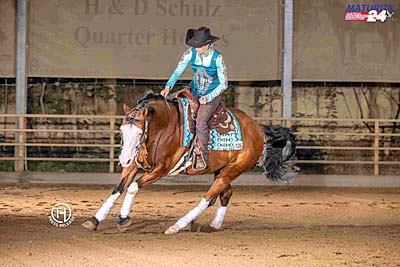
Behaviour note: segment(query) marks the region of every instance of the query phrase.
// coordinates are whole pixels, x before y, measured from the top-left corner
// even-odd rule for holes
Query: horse
[[[111,210],[117,200],[126,189],[126,194],[121,207],[117,225],[119,230],[124,231],[133,223],[129,215],[136,194],[144,187],[155,182],[168,174],[189,148],[181,146],[182,116],[179,110],[177,102],[152,93],[139,100],[137,106],[132,108],[124,103],[123,107],[125,114],[121,127],[122,141],[122,148],[119,160],[122,166],[121,179],[119,183],[93,217],[87,219],[82,225],[86,228],[93,231],[97,229],[100,222],[104,220]],[[163,233],[168,234],[175,234],[188,226],[207,208],[215,204],[218,195],[221,203],[217,208],[215,216],[209,227],[213,230],[220,230],[226,213],[228,204],[233,192],[231,183],[243,173],[256,164],[260,158],[268,176],[273,179],[283,179],[285,171],[281,165],[294,154],[294,139],[285,132],[286,136],[273,128],[265,129],[243,111],[235,108],[228,109],[235,115],[242,131],[243,149],[231,151],[209,151],[209,161],[210,165],[206,172],[214,175],[214,181],[206,193],[195,207]],[[196,171],[189,167],[185,172],[189,175],[197,175]],[[135,177],[140,169],[144,170],[144,174],[135,181]],[[272,140],[272,145],[267,145],[267,134]],[[274,156],[272,160],[267,154]]]

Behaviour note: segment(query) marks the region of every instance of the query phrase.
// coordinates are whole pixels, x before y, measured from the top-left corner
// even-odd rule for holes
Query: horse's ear
[[[124,103],[123,105],[123,109],[125,113],[125,114],[129,112],[131,109],[128,105]]]
[[[146,117],[148,115],[149,111],[147,107],[144,107],[141,111],[143,117]]]

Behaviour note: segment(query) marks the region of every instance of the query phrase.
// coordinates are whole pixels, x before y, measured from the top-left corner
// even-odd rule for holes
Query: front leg
[[[132,223],[132,221],[129,216],[130,211],[134,201],[136,195],[139,190],[138,184],[134,180],[129,186],[120,210],[120,214],[117,221],[117,226],[120,231],[125,231]]]
[[[123,175],[119,184],[112,192],[112,193],[108,198],[103,204],[94,216],[86,220],[85,221],[82,225],[84,227],[92,231],[93,231],[97,230],[99,223],[105,219],[107,215],[108,215],[115,204],[116,201],[132,181],[138,170],[136,167],[132,167],[130,172],[129,175]]]
[[[132,220],[129,216],[135,197],[138,191],[146,185],[150,184],[158,180],[167,174],[164,167],[156,168],[156,169],[150,173],[146,173],[136,181],[132,182],[127,191],[121,208],[119,217],[117,222],[117,226],[120,231],[126,231],[131,224],[132,224]]]

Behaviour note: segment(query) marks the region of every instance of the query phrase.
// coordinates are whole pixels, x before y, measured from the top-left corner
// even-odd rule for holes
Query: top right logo
[[[378,21],[383,22],[389,20],[393,20],[394,16],[394,4],[348,4],[345,16],[345,21],[364,21],[373,23]]]

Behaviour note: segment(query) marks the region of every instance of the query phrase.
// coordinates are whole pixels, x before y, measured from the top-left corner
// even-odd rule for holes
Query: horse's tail
[[[264,175],[269,179],[277,181],[278,180],[282,180],[286,182],[296,176],[297,167],[295,167],[293,163],[286,162],[293,157],[295,153],[296,144],[294,134],[290,132],[290,130],[286,128],[278,126],[262,126],[264,134],[264,149],[258,165],[259,166],[264,168]]]

